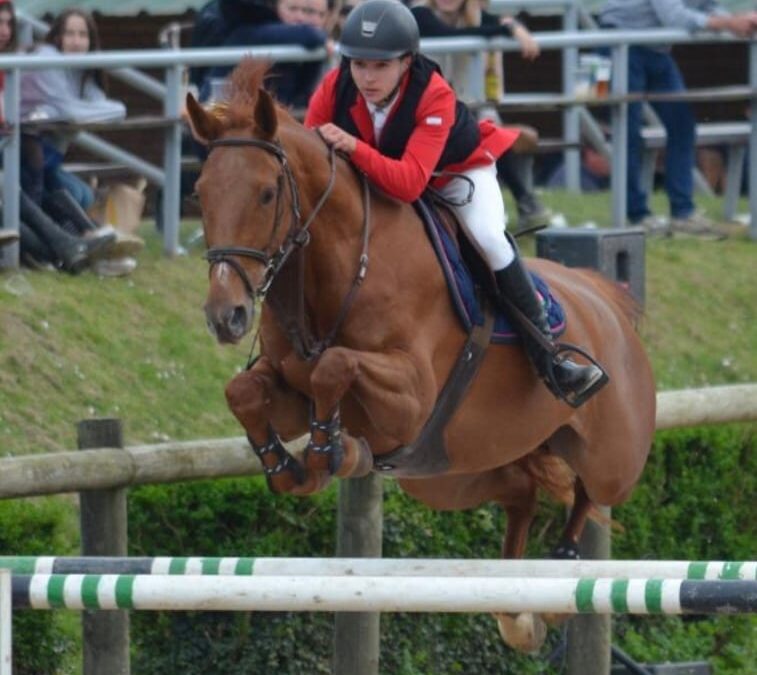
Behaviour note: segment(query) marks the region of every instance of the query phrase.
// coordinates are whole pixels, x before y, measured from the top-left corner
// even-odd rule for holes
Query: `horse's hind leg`
[[[507,527],[503,543],[502,554],[504,558],[513,559],[522,558],[525,552],[528,532],[536,512],[537,504],[537,484],[530,475],[516,465],[510,465],[502,470],[506,473],[507,486],[506,499],[501,500],[507,515]],[[518,614],[494,614],[502,640],[511,647],[526,652],[532,652],[538,650],[545,640],[547,631],[546,625],[539,615],[532,612],[522,612]]]
[[[260,458],[269,488],[275,492],[289,492],[297,494],[307,494],[323,488],[331,478],[327,472],[306,471],[297,459],[288,452],[281,442],[279,434],[287,438],[293,438],[302,434],[307,428],[308,405],[304,397],[286,385],[267,357],[262,356],[250,369],[239,374],[230,381],[225,389],[229,407],[246,431],[253,450]]]
[[[559,541],[552,553],[553,558],[578,560],[580,556],[578,545],[593,504],[586,492],[584,485],[580,478],[576,476],[574,491],[574,502],[570,511],[568,520],[564,528]],[[542,616],[550,627],[558,627],[565,621],[571,618],[569,614],[547,613]]]
[[[567,522],[557,546],[552,553],[552,558],[567,559],[579,559],[578,543],[587,521],[589,513],[593,505],[580,478],[576,476],[574,502]]]

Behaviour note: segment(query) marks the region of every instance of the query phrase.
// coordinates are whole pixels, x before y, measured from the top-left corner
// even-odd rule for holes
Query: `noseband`
[[[219,147],[253,147],[262,149],[277,158],[282,170],[277,179],[278,185],[273,227],[269,241],[264,249],[236,246],[209,248],[204,256],[210,264],[209,274],[218,263],[227,263],[233,268],[242,281],[249,296],[253,301],[258,298],[264,299],[275,279],[295,250],[303,251],[310,241],[310,227],[332,192],[336,176],[335,149],[327,143],[330,174],[325,188],[306,221],[302,222],[298,186],[284,149],[279,143],[250,138],[237,138],[214,139],[208,143],[209,151]],[[285,329],[298,355],[307,360],[314,359],[332,344],[366,274],[368,262],[368,247],[370,232],[370,190],[365,176],[361,175],[363,198],[363,225],[362,248],[352,285],[343,302],[331,331],[323,340],[315,340],[307,327],[311,324],[304,315],[304,279],[300,272],[297,293],[299,297],[294,307],[282,308],[288,316],[284,317]],[[286,180],[291,199],[289,228],[282,243],[275,252],[270,252],[282,218],[281,205],[282,186]],[[265,265],[263,283],[256,289],[252,283],[239,258],[249,258]],[[302,253],[297,258],[302,266]]]

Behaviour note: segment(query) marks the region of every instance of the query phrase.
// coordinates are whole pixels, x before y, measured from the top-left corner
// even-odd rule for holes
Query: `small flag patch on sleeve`
[[[428,116],[425,121],[427,125],[434,126],[440,126],[442,123],[442,118],[438,116]]]

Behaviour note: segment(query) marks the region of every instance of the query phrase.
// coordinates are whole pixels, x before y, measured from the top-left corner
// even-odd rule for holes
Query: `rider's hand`
[[[319,131],[328,144],[332,146],[336,149],[350,155],[355,151],[357,143],[357,139],[353,136],[332,123],[328,123],[319,127]]]

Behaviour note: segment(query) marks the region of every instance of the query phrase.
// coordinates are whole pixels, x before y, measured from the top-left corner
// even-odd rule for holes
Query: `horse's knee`
[[[343,348],[336,347],[329,349],[323,353],[318,364],[311,374],[310,382],[314,392],[317,396],[335,397],[334,405],[357,377],[359,373],[359,363],[351,351]]]
[[[245,427],[256,422],[270,398],[264,379],[253,371],[246,371],[237,375],[226,385],[225,394],[229,408],[235,416]]]

